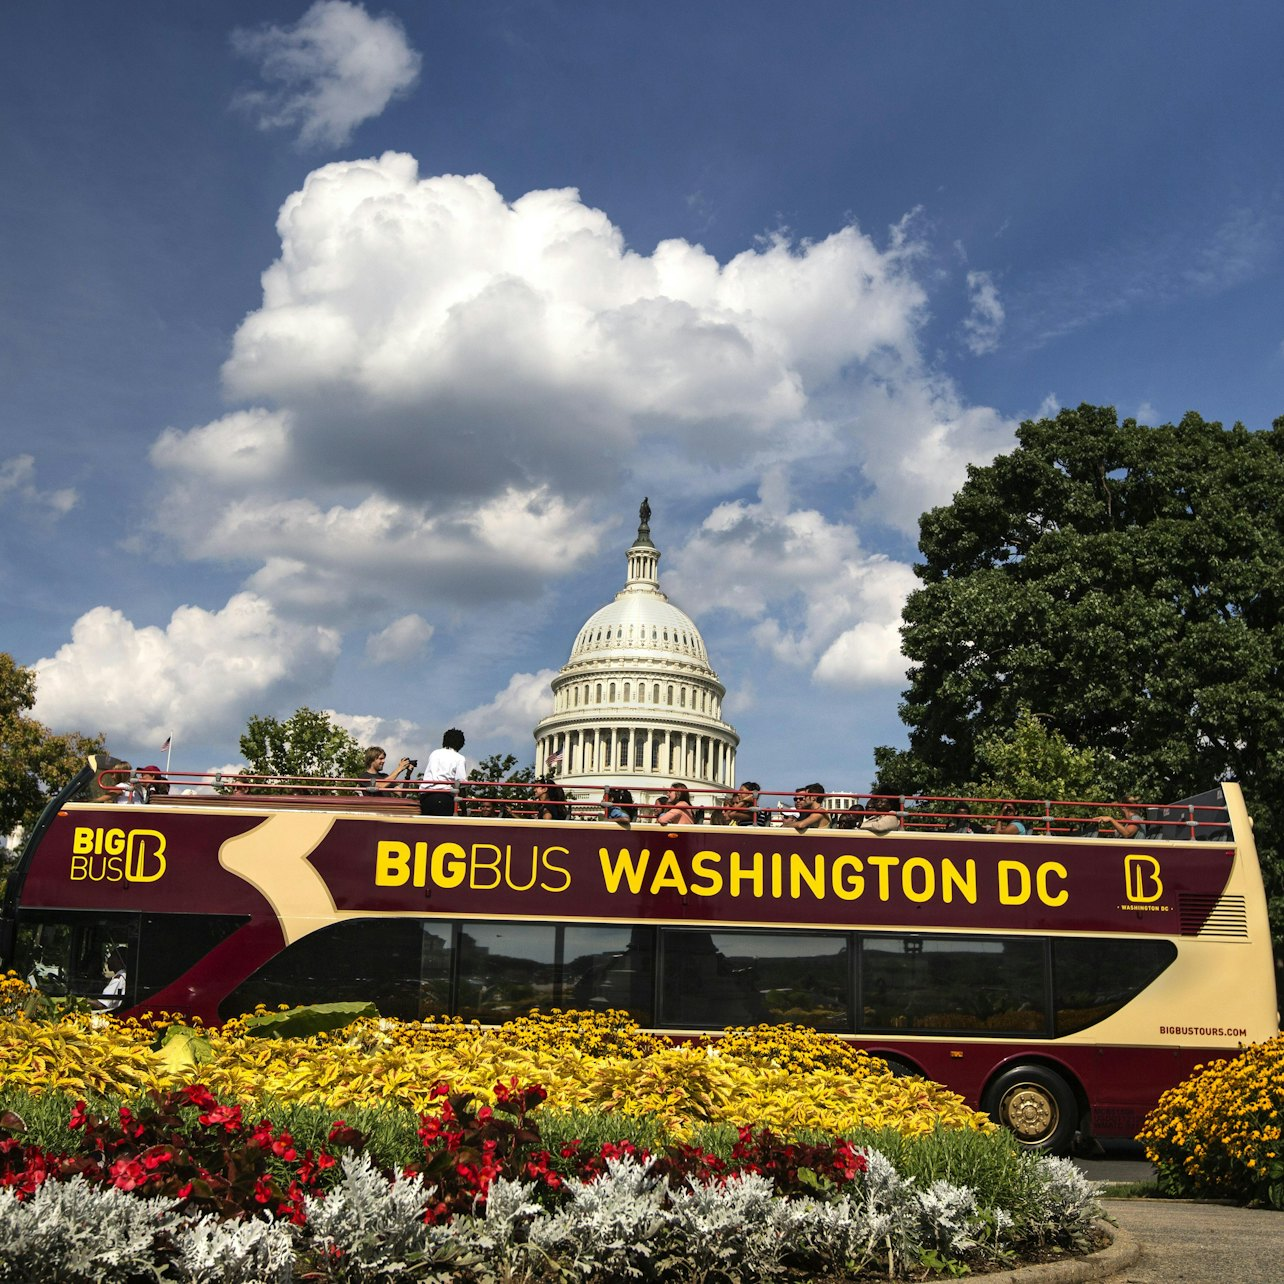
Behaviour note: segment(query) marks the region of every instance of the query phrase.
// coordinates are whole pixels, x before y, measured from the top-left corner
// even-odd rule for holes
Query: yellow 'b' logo
[[[157,830],[136,829],[130,831],[127,840],[126,863],[126,879],[132,882],[154,882],[161,878],[166,868],[165,848],[166,844],[164,836]]]
[[[1125,856],[1125,878],[1128,901],[1135,903],[1146,903],[1158,900],[1163,893],[1163,885],[1160,875],[1160,863],[1154,856],[1139,854]]]

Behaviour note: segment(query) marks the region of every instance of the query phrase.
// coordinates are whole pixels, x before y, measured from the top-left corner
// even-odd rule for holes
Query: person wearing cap
[[[128,763],[120,763],[118,769],[124,773],[119,779],[118,791],[115,802],[120,805],[144,805],[151,802],[153,795],[164,795],[169,793],[169,782],[156,765],[148,765],[133,774]]]

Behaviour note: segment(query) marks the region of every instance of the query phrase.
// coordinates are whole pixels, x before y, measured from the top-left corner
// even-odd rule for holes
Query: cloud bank
[[[695,517],[689,542],[666,534],[666,577],[679,599],[748,619],[759,654],[833,688],[879,687],[900,679],[898,611],[913,581],[908,566],[877,550],[914,534],[922,509],[948,499],[968,464],[1008,446],[1013,425],[987,407],[969,406],[919,351],[929,311],[927,253],[911,216],[877,240],[851,224],[815,241],[770,234],[721,262],[700,245],[669,238],[648,251],[630,246],[618,226],[571,188],[530,191],[510,201],[482,174],[421,176],[413,157],[395,153],[318,167],[279,210],[280,255],[262,275],[263,299],[237,329],[222,375],[229,411],[207,424],[161,431],[149,452],[160,486],[151,517],[177,556],[241,571],[242,591],[221,610],[182,607],[166,629],[141,628],[103,606],[78,620],[72,642],[41,666],[45,716],[151,734],[189,716],[227,727],[312,689],[335,668],[346,634],[370,667],[417,664],[430,649],[440,672],[468,648],[467,619],[534,603],[602,556],[602,538],[637,501],[638,485]],[[550,670],[516,672],[491,700],[461,714],[474,741],[524,743],[549,701]],[[971,272],[970,345],[979,351],[996,341],[1004,310],[987,274]],[[418,729],[357,712],[342,715],[367,738],[409,739]],[[336,9],[351,20],[352,5],[310,9],[300,28]]]

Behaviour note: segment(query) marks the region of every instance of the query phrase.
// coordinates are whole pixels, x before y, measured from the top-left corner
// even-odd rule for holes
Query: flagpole
[[[165,744],[166,757],[165,770],[165,774],[168,776],[170,769],[170,762],[172,750],[172,732],[167,738]]]

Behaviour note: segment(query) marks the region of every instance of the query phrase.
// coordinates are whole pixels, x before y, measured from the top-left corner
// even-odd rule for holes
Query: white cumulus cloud
[[[57,516],[62,516],[71,510],[78,501],[77,491],[69,487],[52,490],[40,490],[35,483],[35,458],[29,454],[19,454],[0,462],[0,506],[21,504]]]
[[[495,752],[507,751],[507,745],[514,744],[521,746],[533,761],[534,754],[532,732],[537,722],[552,711],[550,684],[557,671],[553,669],[545,669],[535,673],[515,673],[510,679],[506,687],[489,702],[460,714],[457,724],[465,733],[468,743],[467,753],[471,762]]]
[[[391,763],[386,769],[390,771],[401,757],[424,758],[428,750],[428,738],[423,728],[413,721],[399,718],[387,718],[376,715],[346,714],[327,708],[324,713],[335,724],[348,731],[363,748],[378,744],[387,750]]]
[[[253,117],[262,129],[297,129],[300,144],[338,146],[347,142],[358,125],[381,114],[393,98],[407,92],[418,80],[422,57],[410,46],[399,20],[393,15],[371,16],[363,6],[340,0],[317,0],[293,26],[266,26],[235,29],[230,37],[234,51],[256,63],[266,87],[243,90],[234,101],[236,106]]]
[[[779,662],[807,669],[819,681],[846,688],[897,681],[904,673],[898,629],[901,606],[916,583],[910,566],[865,550],[854,527],[830,520],[817,510],[792,507],[788,493],[777,477],[765,480],[758,503],[732,502],[715,507],[693,538],[675,554],[675,567],[666,581],[678,600],[702,603],[702,609],[721,608],[754,621],[754,639]]]
[[[423,657],[434,631],[433,626],[416,613],[411,613],[395,620],[382,630],[367,637],[365,652],[367,660],[374,664],[403,664]]]
[[[649,250],[630,246],[618,226],[569,188],[530,191],[509,200],[482,174],[421,176],[414,157],[395,153],[317,167],[279,210],[280,255],[264,274],[262,301],[240,324],[222,374],[227,398],[241,407],[208,424],[163,432],[151,452],[165,489],[155,515],[185,556],[247,567],[244,586],[290,617],[363,633],[390,619],[418,620],[368,642],[368,659],[411,656],[429,641],[444,656],[458,610],[536,599],[599,556],[599,534],[659,478],[669,503],[732,520],[720,502],[761,483],[763,500],[748,519],[756,540],[820,552],[846,606],[759,583],[732,610],[757,600],[754,637],[765,649],[833,682],[874,682],[897,666],[898,641],[876,583],[907,573],[876,558],[864,533],[876,525],[913,538],[923,509],[949,500],[971,462],[985,462],[1010,445],[1014,424],[988,407],[969,405],[919,351],[928,302],[923,234],[910,215],[879,241],[850,224],[814,241],[769,235],[722,260],[687,240],[664,239]],[[978,316],[997,328],[1003,311],[988,276],[969,277]],[[679,564],[699,580],[700,551],[716,539],[716,524],[701,531]],[[833,517],[818,483],[851,494],[845,511]]]
[[[262,597],[240,592],[217,612],[188,605],[175,609],[166,627],[136,626],[118,610],[99,605],[82,615],[73,626],[71,639],[51,657],[36,661],[37,685],[36,716],[55,729],[106,733],[109,745],[126,740],[158,744],[173,731],[178,742],[206,741],[240,732],[250,714],[271,711],[307,694],[330,676],[340,649],[339,636],[333,629],[283,620]]]

